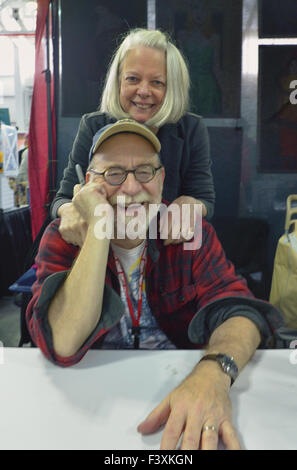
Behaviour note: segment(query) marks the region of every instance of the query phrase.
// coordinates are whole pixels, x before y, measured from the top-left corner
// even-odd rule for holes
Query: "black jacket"
[[[162,146],[160,156],[161,161],[165,168],[165,178],[163,192],[163,198],[169,202],[173,201],[178,197],[182,195],[192,196],[202,201],[207,209],[207,219],[211,219],[214,209],[215,194],[209,152],[209,141],[206,127],[201,117],[187,112],[176,124],[166,124],[160,128],[157,134]],[[88,166],[89,152],[94,134],[102,127],[117,120],[101,112],[93,112],[82,117],[69,159],[59,189],[51,207],[51,213],[54,218],[60,205],[72,199],[74,185],[78,183],[75,166],[78,162],[85,173]]]

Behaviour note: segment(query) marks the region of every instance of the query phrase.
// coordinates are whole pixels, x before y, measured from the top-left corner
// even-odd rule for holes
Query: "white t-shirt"
[[[145,278],[143,283],[142,306],[140,321],[139,349],[177,349],[161,330],[151,312],[147,299],[146,293]],[[138,298],[139,288],[140,264],[141,257],[145,244],[145,240],[140,245],[132,249],[127,250],[111,243],[112,250],[119,260],[125,273],[130,295],[131,301],[134,308],[134,316],[137,317]],[[125,305],[125,313],[118,324],[114,326],[106,336],[103,343],[102,348],[107,349],[134,349],[134,337],[132,334],[132,322],[124,289],[120,282],[121,288],[121,298]]]

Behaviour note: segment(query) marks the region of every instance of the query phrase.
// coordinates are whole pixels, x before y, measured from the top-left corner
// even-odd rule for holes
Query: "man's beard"
[[[128,238],[132,239],[139,238],[143,239],[146,238],[146,234],[151,220],[149,208],[149,204],[157,204],[161,201],[155,201],[147,192],[142,192],[132,197],[125,195],[112,196],[109,201],[114,210],[114,232],[115,238],[119,238],[121,239]]]

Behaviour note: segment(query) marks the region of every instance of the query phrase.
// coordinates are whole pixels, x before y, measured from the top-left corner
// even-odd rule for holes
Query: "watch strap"
[[[220,359],[224,356],[228,358],[228,360],[232,361],[233,362],[236,369],[236,375],[237,377],[238,369],[233,359],[233,357],[231,357],[221,354],[207,354],[201,358],[199,362],[206,360],[212,360],[218,363],[221,367],[222,371],[230,377],[231,381],[230,387],[231,386],[232,386],[234,382],[236,377],[234,378],[231,374],[231,373],[225,370],[224,369]]]

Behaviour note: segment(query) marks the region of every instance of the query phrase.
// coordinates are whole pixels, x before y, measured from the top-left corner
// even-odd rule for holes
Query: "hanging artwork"
[[[259,136],[260,170],[266,172],[297,172],[297,46],[273,46],[261,46],[259,58],[259,96],[258,100],[259,106]]]
[[[170,32],[177,45],[182,51],[188,62],[191,79],[191,111],[200,114],[205,117],[239,117],[240,111],[240,88],[241,72],[242,2],[237,0],[230,0],[223,5],[219,0],[165,0],[156,3],[157,15],[157,27]]]

